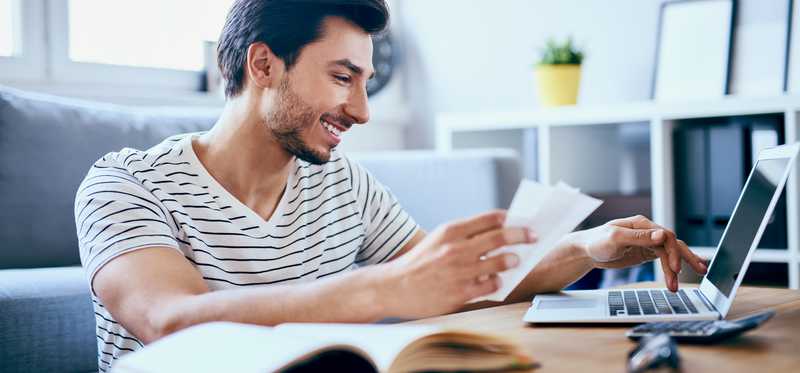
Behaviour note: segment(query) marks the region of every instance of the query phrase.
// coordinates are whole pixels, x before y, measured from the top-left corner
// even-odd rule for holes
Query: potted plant
[[[564,43],[558,43],[552,38],[547,41],[546,46],[542,50],[542,56],[536,67],[536,75],[538,94],[541,105],[546,106],[573,105],[577,102],[578,91],[581,71],[581,66],[584,56],[583,52],[574,46],[572,39],[570,36]]]

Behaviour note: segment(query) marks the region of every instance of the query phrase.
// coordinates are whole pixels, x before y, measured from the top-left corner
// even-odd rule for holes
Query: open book
[[[320,371],[385,372],[442,371],[485,371],[528,369],[536,367],[535,362],[513,342],[501,337],[471,332],[447,330],[436,327],[420,325],[306,324],[282,324],[274,328],[223,322],[215,322],[192,327],[170,335],[116,361],[112,367],[112,372],[267,372],[278,371],[297,372]]]

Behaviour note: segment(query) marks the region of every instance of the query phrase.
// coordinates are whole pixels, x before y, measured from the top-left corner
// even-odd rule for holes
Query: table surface
[[[561,371],[580,372],[624,372],[628,352],[637,345],[623,334],[632,325],[626,324],[559,325],[527,324],[521,320],[530,303],[524,302],[414,321],[415,324],[431,324],[454,328],[480,331],[507,336],[517,340],[542,365],[535,372]],[[783,289],[750,287],[745,286],[739,289],[727,319],[733,319],[770,308],[776,310],[776,315],[763,325],[738,337],[718,344],[702,346],[678,345],[684,372],[732,372],[760,370],[764,372],[800,372],[800,291]],[[664,287],[655,283],[637,283],[622,288]]]

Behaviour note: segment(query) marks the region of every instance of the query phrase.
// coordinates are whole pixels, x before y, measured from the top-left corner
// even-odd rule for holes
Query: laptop
[[[564,291],[558,294],[537,295],[522,320],[532,323],[635,323],[659,321],[710,320],[724,319],[727,314],[754,252],[767,225],[800,149],[800,142],[766,149],[760,152],[718,245],[707,272],[699,286],[694,288],[681,287],[676,294],[666,289],[628,289]]]

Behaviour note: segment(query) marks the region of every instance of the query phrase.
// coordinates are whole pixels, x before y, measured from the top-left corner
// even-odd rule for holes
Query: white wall
[[[350,133],[343,146],[349,150],[368,150],[433,147],[433,117],[436,112],[489,110],[525,110],[536,106],[532,66],[546,37],[572,35],[587,51],[580,103],[599,103],[641,99],[648,96],[657,13],[659,0],[391,0],[393,27],[401,52],[401,64],[390,85],[371,99],[372,122]],[[181,96],[147,90],[136,92],[108,87],[65,86],[43,82],[36,84],[12,84],[21,88],[63,95],[135,105],[151,105],[155,104],[204,106],[220,104],[201,95]]]
[[[404,37],[406,78],[405,93],[414,119],[407,128],[406,143],[408,147],[433,147],[433,115],[437,112],[457,112],[487,110],[527,110],[537,107],[533,66],[546,39],[552,36],[562,38],[571,35],[586,50],[579,100],[579,104],[598,104],[649,99],[660,0],[435,0],[398,0],[394,10],[395,21],[400,23]]]

